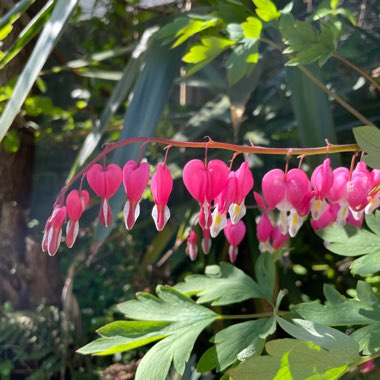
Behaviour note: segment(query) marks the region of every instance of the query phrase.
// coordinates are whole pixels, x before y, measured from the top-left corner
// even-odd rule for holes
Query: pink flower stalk
[[[216,237],[220,232],[226,226],[227,220],[227,213],[232,203],[236,198],[237,190],[237,180],[235,172],[230,172],[228,176],[228,180],[226,185],[221,192],[216,198],[214,202],[215,208],[212,214],[212,223],[210,228],[210,232],[212,237]]]
[[[376,189],[380,184],[380,170],[378,169],[373,169],[370,174],[372,185],[373,186],[368,196],[368,203],[365,209],[365,213],[368,214],[372,213],[374,210],[380,206],[380,190],[376,190]]]
[[[209,228],[211,223],[209,216],[211,214],[210,209],[210,204],[221,192],[226,185],[228,180],[228,175],[229,171],[227,166],[222,160],[212,160],[205,166],[204,162],[197,159],[193,159],[186,164],[183,170],[183,180],[186,187],[189,192],[200,204],[200,220],[203,219],[205,223],[204,228]]]
[[[59,246],[61,242],[62,232],[62,226],[66,218],[67,212],[66,207],[58,205],[54,207],[52,215],[48,219],[45,226],[43,239],[42,242],[42,248],[43,252],[47,251],[50,256],[54,256],[58,250]]]
[[[66,199],[66,205],[67,213],[69,220],[66,227],[66,244],[68,248],[72,248],[76,240],[79,230],[79,220],[87,206],[89,202],[89,194],[86,190],[82,190],[79,194],[79,190],[72,190],[68,195]]]
[[[253,187],[254,181],[251,171],[250,172],[248,161],[244,161],[241,165],[239,169],[235,173],[237,181],[236,196],[229,208],[229,213],[232,223],[235,224],[246,214],[246,208],[244,202],[246,197]]]
[[[311,179],[311,184],[314,191],[314,196],[311,201],[311,211],[312,219],[316,220],[320,218],[327,206],[326,198],[332,186],[334,181],[334,177],[333,172],[330,165],[330,159],[326,158],[323,163],[316,168],[313,173]]]
[[[210,229],[205,228],[201,230],[203,231],[203,237],[201,243],[202,249],[204,254],[208,254],[210,252],[211,246],[211,240]]]
[[[195,231],[193,230],[191,230],[191,231],[188,238],[187,237],[187,242],[186,251],[192,261],[193,261],[196,259],[198,251],[197,240],[197,235]]]
[[[259,248],[260,252],[270,252],[271,250],[271,246],[270,241],[273,230],[273,226],[271,221],[267,213],[264,213],[258,218],[257,223],[257,230],[256,228],[257,237],[259,241]]]
[[[277,208],[280,212],[279,226],[283,234],[288,232],[291,237],[294,237],[303,223],[303,216],[307,215],[310,209],[310,202],[312,195],[311,186],[306,174],[301,169],[293,169],[286,173],[279,169],[274,169],[264,175],[262,182],[262,187],[263,195],[268,206],[266,207],[270,210]],[[287,212],[290,212],[289,217]]]
[[[167,205],[169,197],[172,191],[173,187],[173,180],[170,172],[168,168],[165,163],[159,163],[157,167],[157,171],[153,176],[150,184],[155,204],[152,211],[152,216],[154,220],[157,230],[160,231],[163,229],[170,217],[170,211]]]
[[[100,222],[107,227],[111,224],[112,220],[112,212],[109,205],[109,199],[115,194],[119,187],[122,181],[122,171],[120,167],[116,164],[108,164],[105,168],[99,164],[95,164],[87,171],[87,180],[89,185],[92,189],[102,200],[99,215]]]
[[[233,264],[235,262],[238,254],[238,246],[243,239],[246,233],[246,227],[243,221],[240,220],[237,224],[232,224],[231,220],[229,219],[225,228],[224,229],[224,233],[226,238],[230,245],[228,252],[230,260]]]
[[[131,230],[135,223],[140,213],[140,202],[144,191],[147,186],[149,179],[150,169],[147,162],[140,163],[130,160],[123,166],[123,182],[127,198],[123,211],[126,229]]]

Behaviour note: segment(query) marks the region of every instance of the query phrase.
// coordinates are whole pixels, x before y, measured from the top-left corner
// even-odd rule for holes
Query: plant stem
[[[370,121],[363,115],[355,109],[341,97],[333,92],[328,88],[326,86],[323,82],[319,81],[315,76],[311,74],[309,70],[307,70],[305,66],[301,64],[295,66],[300,70],[315,84],[323,91],[334,99],[338,103],[349,112],[359,120],[366,125],[371,126],[375,125]],[[268,39],[264,38],[260,38],[261,41],[267,44],[276,50],[282,53],[283,49],[278,45],[272,41]],[[357,68],[358,69],[362,72],[361,69]],[[351,62],[346,61],[349,63]]]
[[[246,319],[255,319],[259,318],[270,317],[275,315],[273,312],[264,312],[262,313],[249,314],[231,315],[220,315],[219,314],[218,319],[225,320]],[[279,315],[279,316],[287,314],[287,312],[285,311],[277,311],[276,315]]]
[[[359,67],[354,64],[338,54],[337,53],[333,53],[332,57],[333,57],[338,60],[345,65],[349,67],[363,77],[369,81],[379,92],[380,90],[380,84],[373,78],[367,73]]]
[[[266,154],[274,155],[297,156],[301,155],[305,156],[325,154],[360,151],[360,147],[356,144],[348,144],[342,145],[328,144],[324,147],[304,148],[268,148],[268,147],[240,145],[214,141],[210,139],[205,142],[191,142],[179,141],[155,137],[137,137],[119,141],[114,143],[107,144],[103,151],[98,155],[84,168],[77,173],[62,189],[55,203],[60,205],[66,192],[74,182],[86,174],[90,167],[106,156],[109,153],[124,146],[136,143],[156,143],[174,147],[178,147],[198,149],[219,149],[232,151],[237,153]]]

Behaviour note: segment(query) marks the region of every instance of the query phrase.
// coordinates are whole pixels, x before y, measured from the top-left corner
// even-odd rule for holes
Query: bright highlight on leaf
[[[256,12],[257,14],[262,20],[267,22],[278,19],[281,15],[276,6],[271,0],[252,0],[254,4],[256,7]]]

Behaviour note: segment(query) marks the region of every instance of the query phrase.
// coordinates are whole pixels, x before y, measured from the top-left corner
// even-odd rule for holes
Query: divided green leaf
[[[380,130],[375,127],[366,126],[362,126],[353,129],[354,136],[357,143],[362,150],[367,153],[364,157],[364,161],[373,168],[380,169]]]
[[[262,20],[267,22],[278,19],[281,15],[276,6],[271,0],[252,0],[254,4],[256,7],[256,13]]]
[[[290,14],[282,14],[280,21],[280,29],[284,42],[288,47],[284,50],[284,54],[292,54],[293,57],[287,62],[287,65],[307,64],[318,61],[319,65],[323,65],[335,50],[336,48],[339,33],[333,23],[329,23],[321,24],[319,33],[309,22],[305,22],[297,20]]]
[[[261,354],[267,336],[274,332],[276,325],[274,317],[267,318],[235,324],[224,329],[216,334],[211,340],[215,345],[208,349],[201,357],[197,367],[198,372],[208,372],[215,368],[218,372],[223,371],[238,360],[242,361],[252,356],[257,356]]]
[[[277,321],[283,330],[284,330],[290,335],[300,340],[308,342],[312,342],[325,349],[333,352],[341,358],[347,365],[359,359],[359,345],[353,338],[335,329],[328,326],[323,326],[306,320],[298,319],[292,319],[292,323],[280,317],[276,317]]]
[[[261,33],[262,29],[262,24],[260,20],[254,17],[248,17],[246,21],[247,22],[242,23],[241,25],[243,33],[244,36],[251,39],[256,39],[260,38]]]
[[[229,263],[221,263],[221,266],[216,265],[206,266],[205,275],[193,275],[186,277],[184,282],[177,284],[174,288],[183,293],[189,295],[196,295],[198,298],[197,303],[206,303],[211,302],[212,306],[225,305],[243,301],[252,298],[262,298],[261,290],[256,282],[242,271]]]
[[[350,226],[343,227],[333,226],[317,232],[317,233],[321,238],[330,243],[327,247],[328,250],[342,256],[363,256],[353,261],[350,267],[352,273],[364,276],[378,272],[380,269],[380,212],[375,212],[377,213],[365,217],[368,219],[368,225],[374,233],[364,229],[356,229]]]
[[[348,367],[344,360],[338,354],[324,349],[310,342],[305,342],[292,339],[281,339],[268,342],[265,346],[268,355],[250,358],[239,366],[228,371],[228,373],[235,380],[249,380],[255,378],[262,380],[285,379],[306,379],[310,380],[325,379],[335,379],[345,372]]]
[[[323,305],[317,302],[307,302],[296,305],[291,309],[304,319],[323,325],[338,326],[347,326],[372,324],[380,322],[380,301],[378,297],[373,291],[370,285],[360,280],[357,285],[357,299],[350,299],[343,296],[334,288],[330,285],[324,284],[324,294],[327,302]]]
[[[156,290],[157,297],[147,293],[137,293],[137,300],[132,300],[121,304],[117,307],[129,318],[138,321],[118,321],[105,326],[98,330],[101,338],[81,348],[78,352],[84,354],[105,355],[123,351],[142,346],[161,339],[143,358],[136,373],[136,380],[153,380],[166,378],[172,362],[179,373],[183,374],[186,364],[189,359],[194,343],[201,331],[217,318],[217,314],[210,310],[196,303],[178,291],[168,286],[158,286]]]

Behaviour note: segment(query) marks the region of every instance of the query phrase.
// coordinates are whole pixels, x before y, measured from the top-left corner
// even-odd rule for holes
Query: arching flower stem
[[[329,144],[323,147],[303,148],[272,148],[248,145],[240,145],[210,140],[205,142],[187,142],[155,137],[137,137],[106,144],[103,151],[96,156],[88,165],[81,170],[63,187],[54,205],[60,204],[66,193],[73,183],[86,174],[89,169],[100,160],[104,158],[109,153],[124,146],[136,143],[154,143],[166,145],[173,147],[199,149],[217,149],[226,150],[238,153],[247,153],[292,156],[302,155],[307,156],[360,151],[360,147],[356,144],[347,144],[341,145]]]

